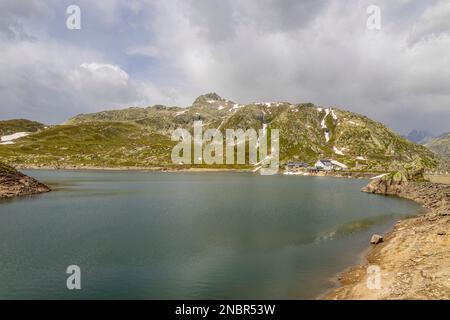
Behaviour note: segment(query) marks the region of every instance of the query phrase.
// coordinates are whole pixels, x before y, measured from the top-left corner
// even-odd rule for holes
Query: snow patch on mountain
[[[333,149],[334,153],[338,154],[339,155],[344,155],[343,150],[346,148],[342,148],[340,149],[335,146],[333,146]]]
[[[325,120],[330,113],[330,111],[327,107],[325,110],[325,114],[326,113],[321,122],[321,127],[322,129],[326,129],[327,127],[325,123]]]
[[[14,142],[13,141],[27,136],[31,134],[30,132],[18,132],[13,134],[2,136],[0,139],[0,144],[14,144]]]
[[[330,160],[330,162],[334,165],[341,167],[343,169],[348,169],[348,166],[338,161],[334,160]]]
[[[187,108],[186,110],[180,111],[175,114],[175,116],[178,116],[183,114],[187,112],[188,110]]]
[[[331,114],[334,120],[337,120],[338,118],[334,112],[335,111],[331,109]]]
[[[236,112],[238,109],[243,107],[245,105],[235,104],[234,104],[232,108],[229,109],[229,112]]]

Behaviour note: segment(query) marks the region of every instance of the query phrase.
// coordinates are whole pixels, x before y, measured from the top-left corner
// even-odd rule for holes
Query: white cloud
[[[129,76],[127,73],[118,66],[109,64],[101,64],[93,62],[94,63],[82,63],[78,68],[74,70],[69,77],[74,82],[79,85],[83,85],[87,82],[105,83],[113,85],[125,86],[128,84]]]
[[[0,66],[0,90],[1,112],[2,118],[24,117],[38,120],[48,123],[61,122],[77,113],[86,112],[93,112],[99,109],[114,108],[130,105],[149,105],[172,100],[150,82],[131,78],[128,73],[117,65],[99,62],[108,59],[94,51],[79,49],[75,47],[61,45],[57,43],[45,43],[33,41],[20,41],[18,42],[6,42],[1,53]]]

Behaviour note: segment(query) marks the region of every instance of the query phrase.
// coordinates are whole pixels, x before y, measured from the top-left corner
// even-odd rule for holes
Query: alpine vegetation
[[[189,164],[205,164],[209,165],[226,163],[228,165],[241,164],[239,165],[247,164],[255,166],[255,171],[261,170],[261,174],[277,174],[279,166],[279,129],[271,129],[269,135],[266,126],[257,131],[251,127],[245,131],[242,129],[225,129],[225,140],[221,131],[217,129],[207,129],[203,134],[203,125],[202,121],[194,121],[193,137],[187,129],[179,128],[173,131],[172,136],[172,141],[180,141],[172,150],[171,158],[173,163],[182,165]],[[270,134],[270,145],[271,153],[268,155],[268,142]],[[224,151],[224,139],[225,141],[225,154]]]

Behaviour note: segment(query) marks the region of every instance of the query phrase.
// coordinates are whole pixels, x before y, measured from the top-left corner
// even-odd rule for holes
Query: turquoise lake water
[[[331,278],[346,267],[358,263],[362,252],[367,248],[371,234],[389,230],[398,219],[421,212],[420,206],[408,200],[367,194],[359,191],[368,181],[362,180],[274,175],[266,176],[242,173],[169,173],[130,171],[42,171],[25,172],[54,187],[54,191],[46,194],[0,201],[0,299],[278,299],[313,299],[332,285]],[[77,264],[81,269],[81,290],[67,290],[66,285],[66,267]]]

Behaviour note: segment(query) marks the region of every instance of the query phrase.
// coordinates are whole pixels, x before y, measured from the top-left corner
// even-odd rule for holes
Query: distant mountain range
[[[436,137],[431,139],[424,144],[427,148],[440,155],[443,156],[450,158],[450,132],[449,132]]]
[[[89,114],[80,114],[70,119],[62,125],[50,126],[46,128],[40,127],[38,132],[16,140],[12,144],[0,146],[0,157],[9,164],[31,166],[68,166],[81,167],[85,166],[102,167],[133,166],[138,167],[173,166],[170,159],[171,150],[175,144],[170,138],[172,130],[182,127],[192,131],[194,121],[203,120],[204,129],[217,128],[222,131],[226,129],[259,129],[263,128],[280,130],[280,159],[282,164],[293,160],[306,162],[312,165],[319,159],[328,158],[337,160],[352,168],[375,171],[396,170],[408,162],[420,159],[425,167],[432,168],[436,166],[438,159],[431,151],[398,135],[382,124],[359,114],[336,108],[319,107],[309,103],[295,104],[283,102],[241,104],[225,99],[214,93],[199,96],[190,107],[185,108],[157,105],[145,108],[132,107],[120,110],[111,110]],[[21,127],[19,131],[27,131]],[[4,125],[0,121],[0,128]]]
[[[412,130],[405,138],[409,140],[418,144],[424,144],[430,140],[433,139],[433,136],[426,131]]]
[[[412,130],[406,137],[409,140],[425,146],[427,148],[437,154],[440,159],[439,164],[436,169],[439,171],[446,171],[450,170],[450,132],[434,137],[430,134],[425,131]]]

